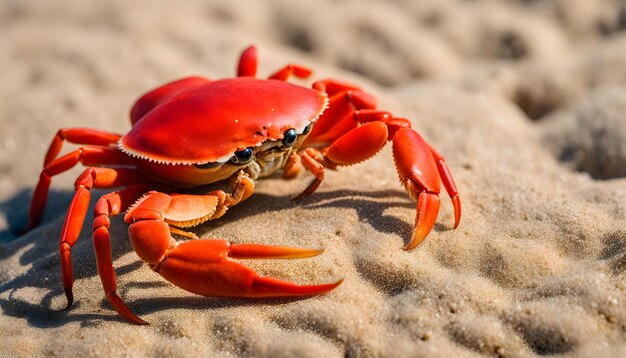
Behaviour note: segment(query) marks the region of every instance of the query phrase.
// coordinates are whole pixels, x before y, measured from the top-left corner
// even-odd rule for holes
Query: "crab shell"
[[[160,103],[136,122],[130,132],[121,138],[118,145],[123,152],[138,158],[162,164],[187,164],[225,163],[239,150],[260,145],[266,141],[282,140],[284,131],[293,128],[300,134],[307,125],[317,120],[328,104],[328,98],[324,92],[295,85],[283,81],[258,79],[251,77],[218,80],[192,87]]]

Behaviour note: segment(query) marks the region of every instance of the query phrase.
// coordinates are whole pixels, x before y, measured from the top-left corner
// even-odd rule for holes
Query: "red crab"
[[[254,181],[282,169],[285,178],[294,178],[304,166],[315,178],[295,200],[312,194],[323,180],[325,168],[354,164],[372,157],[389,141],[393,141],[393,155],[400,179],[410,196],[417,200],[417,214],[413,235],[404,250],[413,249],[428,235],[438,214],[440,203],[439,194],[442,183],[453,201],[456,228],[460,222],[461,208],[458,192],[443,157],[414,130],[407,119],[393,117],[389,112],[376,110],[376,99],[355,86],[331,79],[316,81],[310,89],[285,82],[289,77],[308,78],[312,72],[306,67],[290,63],[266,79],[255,79],[257,67],[256,47],[250,47],[241,54],[236,78],[213,81],[200,77],[189,77],[160,86],[139,98],[130,112],[132,128],[125,136],[86,128],[61,129],[55,136],[45,157],[44,166],[30,207],[28,230],[39,222],[46,203],[51,177],[61,173],[80,163],[88,167],[75,182],[76,192],[68,210],[60,240],[62,279],[69,306],[73,303],[71,247],[76,243],[88,208],[91,188],[121,188],[99,198],[96,204],[93,225],[93,238],[97,267],[107,298],[119,314],[135,324],[147,324],[130,311],[116,292],[116,278],[112,262],[109,232],[110,216],[127,210],[124,220],[128,224],[131,243],[138,256],[169,281],[188,291],[205,296],[249,297],[300,296],[326,293],[342,282],[318,285],[299,285],[269,277],[258,276],[253,270],[231,259],[262,258],[301,258],[319,255],[323,250],[248,244],[231,244],[224,240],[201,240],[185,229],[222,216],[230,208],[245,200],[254,192]],[[232,185],[232,194],[218,189],[203,195],[176,194],[174,188],[199,187],[226,180]],[[57,158],[64,141],[84,146]],[[172,234],[194,239],[180,243],[173,239]]]

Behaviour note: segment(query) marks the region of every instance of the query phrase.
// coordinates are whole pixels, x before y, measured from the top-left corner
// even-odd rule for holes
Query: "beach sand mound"
[[[0,311],[0,356],[196,356],[201,355],[240,356],[528,356],[554,354],[602,357],[626,356],[626,106],[626,8],[618,1],[512,1],[438,1],[429,5],[406,1],[358,1],[299,3],[276,0],[262,6],[255,1],[158,3],[113,1],[90,6],[78,1],[56,5],[35,1],[3,2],[0,6],[0,122]],[[410,253],[400,249],[410,237],[416,208],[398,182],[389,146],[370,161],[328,172],[317,193],[297,204],[289,200],[311,180],[305,173],[290,182],[276,177],[258,182],[256,194],[217,221],[201,225],[193,231],[205,238],[221,238],[234,242],[325,248],[325,253],[315,258],[296,260],[253,260],[245,262],[261,273],[301,283],[322,283],[344,278],[343,284],[329,294],[303,299],[244,300],[200,297],[175,288],[138,259],[128,240],[127,227],[120,216],[111,220],[112,253],[121,297],[150,326],[133,326],[117,315],[104,297],[91,244],[91,214],[73,251],[75,304],[67,311],[60,279],[58,240],[79,167],[55,179],[42,225],[19,236],[47,145],[59,127],[90,127],[122,133],[129,129],[128,108],[141,93],[172,79],[194,74],[215,78],[232,77],[239,52],[252,42],[259,45],[262,77],[291,61],[315,68],[316,78],[335,77],[357,83],[380,99],[380,107],[412,121],[414,127],[445,156],[461,193],[463,216],[459,229],[452,230],[453,209],[444,192],[438,223],[425,241]]]

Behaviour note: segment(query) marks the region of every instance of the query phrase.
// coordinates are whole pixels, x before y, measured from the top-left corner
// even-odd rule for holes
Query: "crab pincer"
[[[225,240],[215,239],[199,239],[178,243],[172,236],[171,223],[175,222],[182,226],[193,224],[216,213],[221,204],[218,196],[210,195],[197,196],[193,195],[170,195],[158,192],[150,192],[130,209],[125,217],[126,222],[130,222],[129,233],[131,243],[138,256],[156,272],[175,285],[195,294],[214,297],[246,297],[250,298],[304,296],[326,293],[341,284],[342,280],[333,283],[314,285],[300,285],[270,277],[259,276],[254,270],[233,259],[284,259],[313,257],[321,254],[324,250],[253,244],[232,244]],[[109,238],[94,233],[94,243],[96,252],[98,269],[108,300],[123,317],[136,324],[146,324],[146,322],[135,316],[116,293],[115,275],[110,260],[110,254],[106,245],[101,245]]]
[[[244,297],[277,297],[314,295],[327,292],[338,286],[341,281],[329,284],[311,285],[300,285],[270,277],[259,276],[255,271],[233,260],[233,258],[248,259],[259,258],[303,258],[317,256],[324,250],[316,250],[266,245],[232,244],[224,240],[203,240],[185,242],[167,251],[161,261],[150,263],[155,271],[174,284],[188,291],[205,296]]]
[[[455,215],[454,229],[458,226],[461,215],[461,205],[457,189],[442,156],[438,153],[415,131],[409,128],[401,128],[395,134],[393,144],[393,154],[400,180],[411,197],[417,199],[417,211],[414,229],[411,239],[403,248],[407,250],[411,250],[421,243],[431,231],[437,217],[440,206],[439,195],[442,181],[452,201]]]

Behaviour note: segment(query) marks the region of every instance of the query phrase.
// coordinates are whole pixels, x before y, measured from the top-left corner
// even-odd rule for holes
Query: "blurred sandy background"
[[[434,1],[266,1],[158,2],[0,1],[0,337],[0,356],[214,356],[527,356],[561,354],[584,357],[626,357],[626,3],[620,0]],[[461,192],[464,214],[459,230],[452,230],[452,208],[444,193],[438,224],[425,242],[411,253],[400,250],[410,235],[416,208],[398,185],[389,147],[368,162],[329,173],[317,194],[297,205],[287,199],[309,183],[305,175],[289,183],[276,178],[259,182],[257,194],[221,219],[198,227],[197,234],[242,242],[327,248],[322,256],[308,260],[250,262],[260,272],[303,283],[327,282],[344,276],[345,282],[331,294],[308,299],[259,301],[204,298],[183,292],[153,273],[132,251],[121,217],[114,219],[111,231],[120,295],[151,326],[135,327],[122,320],[106,302],[94,264],[89,214],[79,243],[73,248],[76,302],[70,311],[62,311],[65,301],[59,275],[58,239],[75,177],[82,168],[55,178],[43,225],[19,237],[47,145],[58,128],[84,126],[119,132],[129,130],[128,111],[134,100],[145,91],[175,78],[195,74],[215,78],[232,77],[240,50],[254,42],[260,49],[260,76],[267,75],[290,61],[314,67],[317,79],[330,76],[355,82],[380,98],[380,107],[412,120],[416,129],[445,155]]]

